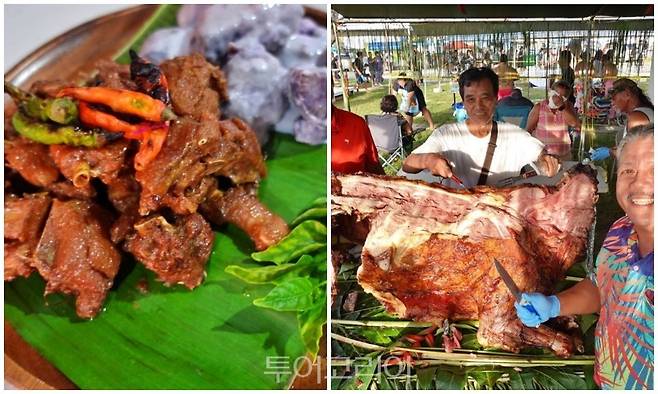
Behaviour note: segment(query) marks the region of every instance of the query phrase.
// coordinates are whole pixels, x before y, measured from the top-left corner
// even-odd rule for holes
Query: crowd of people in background
[[[585,51],[572,69],[572,52],[565,48],[558,52],[557,66],[559,71],[547,90],[547,98],[536,103],[523,96],[523,91],[515,86],[520,77],[519,72],[510,64],[505,53],[497,54],[498,62],[494,64],[488,51],[485,55],[488,65],[474,68],[475,60],[472,51],[466,50],[460,61],[467,68],[460,77],[474,70],[490,70],[497,78],[496,93],[493,118],[501,124],[510,122],[524,130],[541,142],[545,153],[564,161],[572,159],[572,144],[581,126],[580,118],[585,107],[584,99],[607,101],[607,108],[626,115],[627,122],[616,141],[620,141],[627,129],[653,120],[653,104],[635,82],[629,79],[617,77],[618,71],[613,61],[614,49],[596,51],[591,57]],[[436,128],[418,79],[412,73],[408,76],[404,71],[391,75],[390,91],[381,98],[381,114],[398,117],[402,134],[408,141],[415,134],[414,118],[421,114],[432,132]],[[373,86],[383,85],[383,75],[386,62],[379,51],[372,52],[358,51],[351,65],[358,83]],[[455,110],[457,122],[464,122],[473,117],[473,107],[469,112],[466,103],[460,103],[460,110]],[[615,149],[598,147],[592,154],[592,160],[601,160],[615,154]],[[592,91],[589,96],[583,91],[586,83]],[[458,51],[454,50],[448,53],[456,56]],[[590,105],[590,111],[598,105]]]

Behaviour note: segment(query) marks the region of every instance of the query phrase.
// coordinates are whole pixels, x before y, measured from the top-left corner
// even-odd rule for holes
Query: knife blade
[[[496,258],[494,258],[494,264],[503,282],[510,291],[515,298],[516,301],[519,302],[521,301],[521,293],[518,287],[514,281],[509,274]]]
[[[521,296],[521,292],[516,284],[509,274],[497,259],[493,258],[494,264],[500,276],[506,286],[510,291],[514,297],[517,303],[522,306],[529,311],[539,316],[540,316],[538,312],[534,309],[533,305],[525,300]],[[536,326],[539,327],[539,325]]]
[[[452,180],[460,185],[465,188],[465,186],[463,182],[458,177],[453,174],[450,178]]]

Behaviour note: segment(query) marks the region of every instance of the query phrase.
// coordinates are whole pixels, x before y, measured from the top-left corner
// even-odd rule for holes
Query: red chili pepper
[[[116,112],[134,115],[150,121],[157,122],[171,119],[175,117],[172,111],[168,109],[163,102],[152,98],[145,94],[129,90],[103,87],[83,87],[79,88],[64,88],[58,92],[57,97],[70,96],[82,101],[98,104],[103,104],[109,107]]]
[[[147,133],[144,139],[141,141],[139,150],[134,159],[134,166],[137,171],[142,171],[157,155],[161,149],[168,135],[168,124],[165,124],[162,128],[154,129]]]
[[[394,357],[389,357],[383,364],[383,366],[392,366],[400,364],[403,360],[400,358],[396,356]]]
[[[410,365],[414,365],[415,363],[414,359],[413,358],[409,352],[404,352],[402,356],[403,361],[408,364]]]
[[[121,120],[114,116],[101,111],[96,110],[92,108],[86,102],[79,102],[78,107],[80,120],[85,126],[96,127],[106,130],[106,131],[119,132],[126,134],[134,134],[139,127],[130,123]]]
[[[427,343],[429,347],[434,347],[435,341],[434,337],[432,334],[428,334],[426,335],[425,336],[425,340]]]
[[[138,56],[136,52],[131,49],[129,53],[131,59],[130,68],[131,78],[137,85],[141,91],[156,99],[160,100],[166,104],[170,104],[170,99],[167,80],[164,74],[155,64],[153,64]]]
[[[110,132],[118,132],[122,133],[125,139],[142,140],[152,130],[162,128],[165,123],[142,122],[138,124],[132,124],[122,120],[110,114],[92,108],[88,103],[81,101],[78,105],[80,121],[86,126],[93,127],[97,127]]]
[[[413,343],[419,343],[423,341],[424,339],[424,337],[420,335],[411,334],[407,334],[404,338]]]

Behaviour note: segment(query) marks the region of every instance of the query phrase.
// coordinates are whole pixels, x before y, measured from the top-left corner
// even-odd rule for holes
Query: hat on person
[[[626,78],[622,78],[617,80],[613,83],[613,87],[609,90],[609,95],[612,96],[623,91],[627,90],[633,93],[636,93],[640,90],[636,82],[630,79]]]
[[[392,79],[409,79],[414,80],[416,76],[415,72],[408,72],[402,71],[392,77],[394,78]]]

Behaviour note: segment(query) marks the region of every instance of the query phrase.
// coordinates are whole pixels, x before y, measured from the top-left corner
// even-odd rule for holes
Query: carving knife
[[[516,284],[504,267],[500,264],[498,260],[494,258],[494,265],[500,276],[503,282],[510,291],[515,298],[517,303],[525,308],[529,311],[539,316],[539,314],[534,308],[531,304],[524,300],[521,296],[521,292]]]

